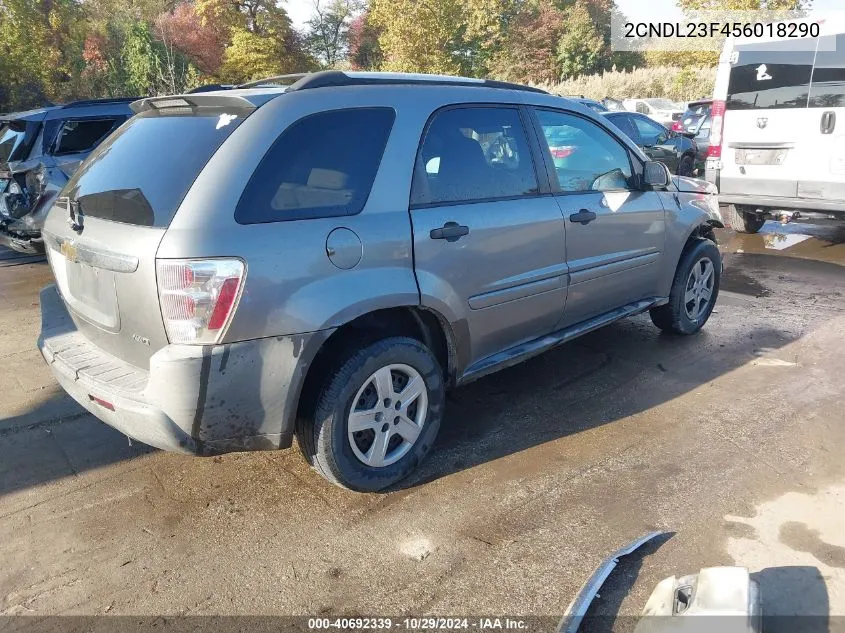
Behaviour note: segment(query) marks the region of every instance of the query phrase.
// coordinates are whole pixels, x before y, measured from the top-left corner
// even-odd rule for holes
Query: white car
[[[787,221],[800,218],[845,220],[845,19],[834,15],[832,19],[783,22],[783,33],[799,35],[806,33],[807,37],[761,38],[752,40],[728,39],[720,56],[713,98],[711,134],[706,165],[706,179],[718,186],[720,204],[729,223],[735,230],[751,233],[758,232],[768,217],[775,217]]]
[[[645,99],[626,99],[622,102],[627,111],[638,112],[647,116],[668,128],[671,128],[672,124],[682,116],[685,108],[680,104],[674,102],[664,98],[649,98]]]

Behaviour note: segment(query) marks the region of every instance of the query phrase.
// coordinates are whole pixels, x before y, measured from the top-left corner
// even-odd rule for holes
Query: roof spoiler
[[[193,108],[204,107],[254,110],[257,106],[247,99],[241,96],[226,94],[197,93],[192,94],[144,98],[129,104],[132,111],[137,114],[142,112],[154,110],[165,110],[173,108]]]

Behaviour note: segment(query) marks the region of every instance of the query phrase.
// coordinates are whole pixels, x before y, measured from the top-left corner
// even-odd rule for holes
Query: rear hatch
[[[803,119],[806,115],[815,50],[815,39],[797,39],[741,44],[735,45],[731,55],[722,140],[722,161],[720,177],[720,193],[773,196],[792,198],[796,196],[801,153]]]
[[[148,369],[150,356],[168,343],[158,300],[155,257],[160,242],[189,188],[213,154],[254,107],[245,99],[233,96],[228,99],[190,95],[190,102],[180,97],[145,101],[135,107],[142,110],[98,146],[74,174],[47,218],[43,233],[50,261],[60,292],[77,327],[99,348],[137,366]]]

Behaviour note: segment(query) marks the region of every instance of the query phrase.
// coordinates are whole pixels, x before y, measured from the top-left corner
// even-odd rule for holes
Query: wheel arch
[[[445,385],[453,385],[459,368],[457,343],[451,323],[440,313],[432,309],[418,305],[405,305],[368,311],[353,318],[336,328],[321,345],[307,371],[297,397],[296,420],[304,419],[312,413],[323,380],[328,372],[333,371],[339,363],[356,349],[380,339],[392,336],[407,336],[423,343],[433,354],[443,370]]]

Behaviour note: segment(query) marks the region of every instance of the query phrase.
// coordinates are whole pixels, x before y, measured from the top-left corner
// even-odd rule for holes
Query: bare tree
[[[310,52],[326,66],[333,67],[346,58],[349,38],[349,24],[352,18],[365,7],[365,0],[313,0],[314,14],[307,23],[306,44]]]

